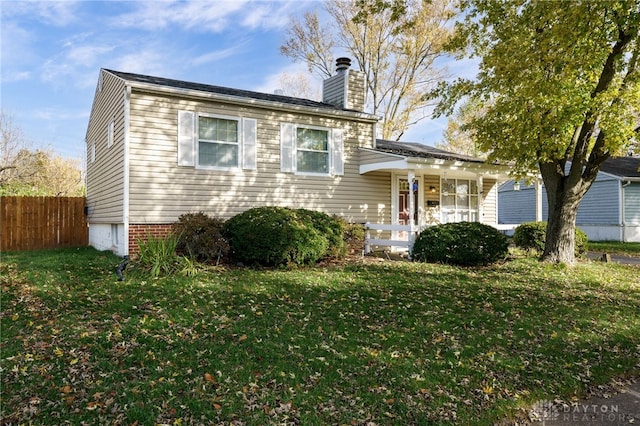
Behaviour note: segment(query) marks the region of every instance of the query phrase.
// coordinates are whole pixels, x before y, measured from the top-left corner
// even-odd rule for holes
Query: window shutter
[[[256,119],[243,118],[242,121],[242,127],[243,135],[242,139],[243,143],[242,150],[242,168],[249,170],[257,170],[257,161],[256,157],[257,151],[257,123]]]
[[[341,129],[332,129],[332,149],[331,153],[332,159],[332,175],[344,175],[344,153],[343,130]]]
[[[190,111],[178,111],[178,165],[183,166],[195,166],[195,113]]]
[[[287,173],[295,173],[295,125],[288,123],[281,123],[281,171]]]

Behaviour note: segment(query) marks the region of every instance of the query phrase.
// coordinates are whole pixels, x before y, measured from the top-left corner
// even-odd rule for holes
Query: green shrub
[[[345,245],[342,235],[342,225],[336,220],[325,214],[301,209],[296,210],[282,207],[258,207],[246,211],[230,219],[226,224],[226,233],[229,237],[233,255],[236,260],[251,265],[256,264],[265,266],[304,265],[314,264],[322,258],[343,253]]]
[[[475,222],[460,222],[437,225],[427,228],[419,234],[414,244],[412,254],[414,260],[428,262],[437,262],[465,266],[484,265],[489,264],[506,257],[508,253],[508,238],[491,226]]]
[[[349,251],[353,253],[354,252],[361,252],[364,247],[364,242],[366,233],[364,225],[359,223],[351,223],[345,222],[343,237]]]
[[[543,252],[545,247],[547,222],[528,222],[519,225],[514,231],[513,240],[516,246],[525,250],[534,251],[541,253]],[[588,237],[584,231],[576,227],[575,230],[575,254],[578,256],[583,255],[587,250]]]
[[[178,236],[175,234],[170,234],[163,238],[148,234],[145,240],[139,238],[137,242],[139,249],[138,264],[143,270],[148,270],[153,277],[157,277],[163,275],[169,275],[175,272],[179,269],[180,260],[176,253],[176,247],[178,243]]]
[[[294,211],[302,221],[309,224],[327,239],[328,245],[327,252],[321,257],[342,257],[346,254],[347,246],[344,237],[346,222],[337,216],[330,216],[321,212],[302,209],[298,209]]]
[[[210,217],[203,213],[199,212],[180,215],[178,222],[174,224],[174,230],[180,236],[178,242],[176,249],[177,253],[201,263],[218,263],[229,254],[230,248],[227,239],[223,234],[225,221],[222,219]]]

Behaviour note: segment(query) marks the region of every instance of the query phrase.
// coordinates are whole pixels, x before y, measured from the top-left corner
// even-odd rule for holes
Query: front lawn
[[[330,424],[460,424],[489,425],[501,419],[523,414],[522,409],[539,400],[569,399],[588,388],[620,376],[640,374],[640,272],[637,267],[586,261],[572,268],[543,264],[531,259],[519,259],[491,267],[469,269],[403,262],[373,262],[295,270],[218,269],[189,278],[178,276],[153,280],[127,271],[123,282],[117,281],[114,269],[120,258],[85,248],[3,254],[0,270],[2,288],[1,341],[2,396],[0,400],[2,423],[155,425],[228,424],[240,425],[289,424],[317,425]]]
[[[601,241],[589,241],[588,244],[588,250],[596,252],[601,252],[613,254],[619,254],[633,256],[640,256],[640,243],[634,242]]]

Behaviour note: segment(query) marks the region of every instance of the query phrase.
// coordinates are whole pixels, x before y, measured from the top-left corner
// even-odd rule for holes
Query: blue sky
[[[48,148],[65,157],[83,158],[85,148],[84,139],[94,92],[100,68],[104,68],[271,93],[279,87],[281,73],[293,74],[306,71],[306,66],[281,55],[278,49],[284,40],[290,16],[299,16],[308,10],[322,7],[321,0],[286,0],[180,1],[160,0],[138,1],[23,1],[1,0],[1,101],[3,110],[11,116],[14,123],[36,147]],[[407,133],[403,140],[432,144],[439,141],[445,120],[426,122]],[[452,64],[451,71],[455,73],[462,64]]]

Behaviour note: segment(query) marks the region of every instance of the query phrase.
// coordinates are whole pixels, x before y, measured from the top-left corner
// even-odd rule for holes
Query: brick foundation
[[[129,234],[128,238],[129,246],[129,256],[134,257],[139,253],[139,248],[137,243],[138,239],[143,240],[149,235],[156,237],[166,237],[173,229],[173,224],[129,224]]]

